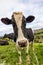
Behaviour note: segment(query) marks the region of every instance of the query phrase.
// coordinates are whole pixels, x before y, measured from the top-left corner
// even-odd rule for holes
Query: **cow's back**
[[[26,35],[28,40],[29,38],[29,41],[33,41],[34,40],[34,36],[33,32],[31,28],[27,28],[29,29],[26,29]]]

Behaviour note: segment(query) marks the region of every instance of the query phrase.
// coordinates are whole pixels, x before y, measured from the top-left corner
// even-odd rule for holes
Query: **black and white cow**
[[[13,25],[14,32],[15,34],[14,41],[16,41],[16,44],[19,56],[19,64],[23,63],[22,62],[21,57],[21,53],[22,47],[26,47],[26,53],[27,63],[31,64],[30,63],[30,61],[28,53],[29,45],[29,44],[32,40],[33,43],[34,36],[31,28],[30,29],[26,29],[26,23],[30,23],[36,18],[33,16],[28,16],[26,19],[22,12],[14,12],[12,16],[12,19],[6,18],[2,18],[1,20],[3,23],[8,25],[11,24]]]

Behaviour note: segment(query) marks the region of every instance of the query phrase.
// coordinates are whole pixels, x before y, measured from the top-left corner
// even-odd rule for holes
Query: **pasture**
[[[16,47],[16,45],[13,41],[13,43],[10,41],[9,40],[9,45],[4,46],[0,46],[0,65],[2,64],[3,65],[17,65],[18,59],[18,55]],[[39,65],[43,65],[43,43],[39,44],[40,43],[34,43],[34,47],[35,51],[34,52],[36,53],[39,63]],[[30,45],[30,49],[29,52],[31,64],[29,65],[33,65],[34,62],[34,65],[37,65],[36,62],[35,58],[32,51],[31,46]],[[25,53],[25,49],[23,49],[22,52],[22,58],[23,62],[22,65],[26,65],[26,58]]]
[[[0,65],[17,65],[18,59],[18,53],[16,47],[16,43],[12,42],[10,39],[6,38],[1,38],[0,36],[0,39],[5,40],[7,40],[9,43],[9,45],[4,46],[0,46]],[[34,31],[35,32],[34,35],[34,51],[38,59],[39,63],[39,65],[43,65],[43,29],[38,30]],[[32,64],[37,65],[35,57],[33,54],[33,52],[31,48],[31,47],[30,45],[30,49],[28,53],[30,55],[30,59],[31,63],[30,65],[34,65]],[[22,65],[27,65],[26,62],[26,58],[25,49],[23,49],[22,52],[22,61],[23,61]]]

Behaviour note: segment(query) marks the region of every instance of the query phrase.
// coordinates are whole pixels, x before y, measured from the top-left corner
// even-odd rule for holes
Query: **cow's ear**
[[[4,24],[8,25],[12,23],[12,20],[8,18],[1,18],[1,20]]]
[[[34,16],[28,16],[26,19],[27,24],[28,23],[32,22],[35,18]]]

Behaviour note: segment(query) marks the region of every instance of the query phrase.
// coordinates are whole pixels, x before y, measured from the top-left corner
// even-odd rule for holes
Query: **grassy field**
[[[18,55],[16,47],[16,44],[14,42],[12,45],[10,41],[10,45],[4,46],[0,46],[0,65],[2,64],[3,65],[4,62],[4,65],[18,65],[16,64],[18,61]],[[38,58],[39,64],[39,65],[43,65],[43,44],[35,43],[34,45],[35,51],[34,51],[36,54]],[[36,62],[36,60],[33,54],[31,47],[30,48],[29,52],[31,64],[29,65],[33,65],[33,63],[36,65],[37,65]],[[26,65],[26,59],[25,50],[23,48],[22,53],[22,58],[23,62],[22,65]]]

